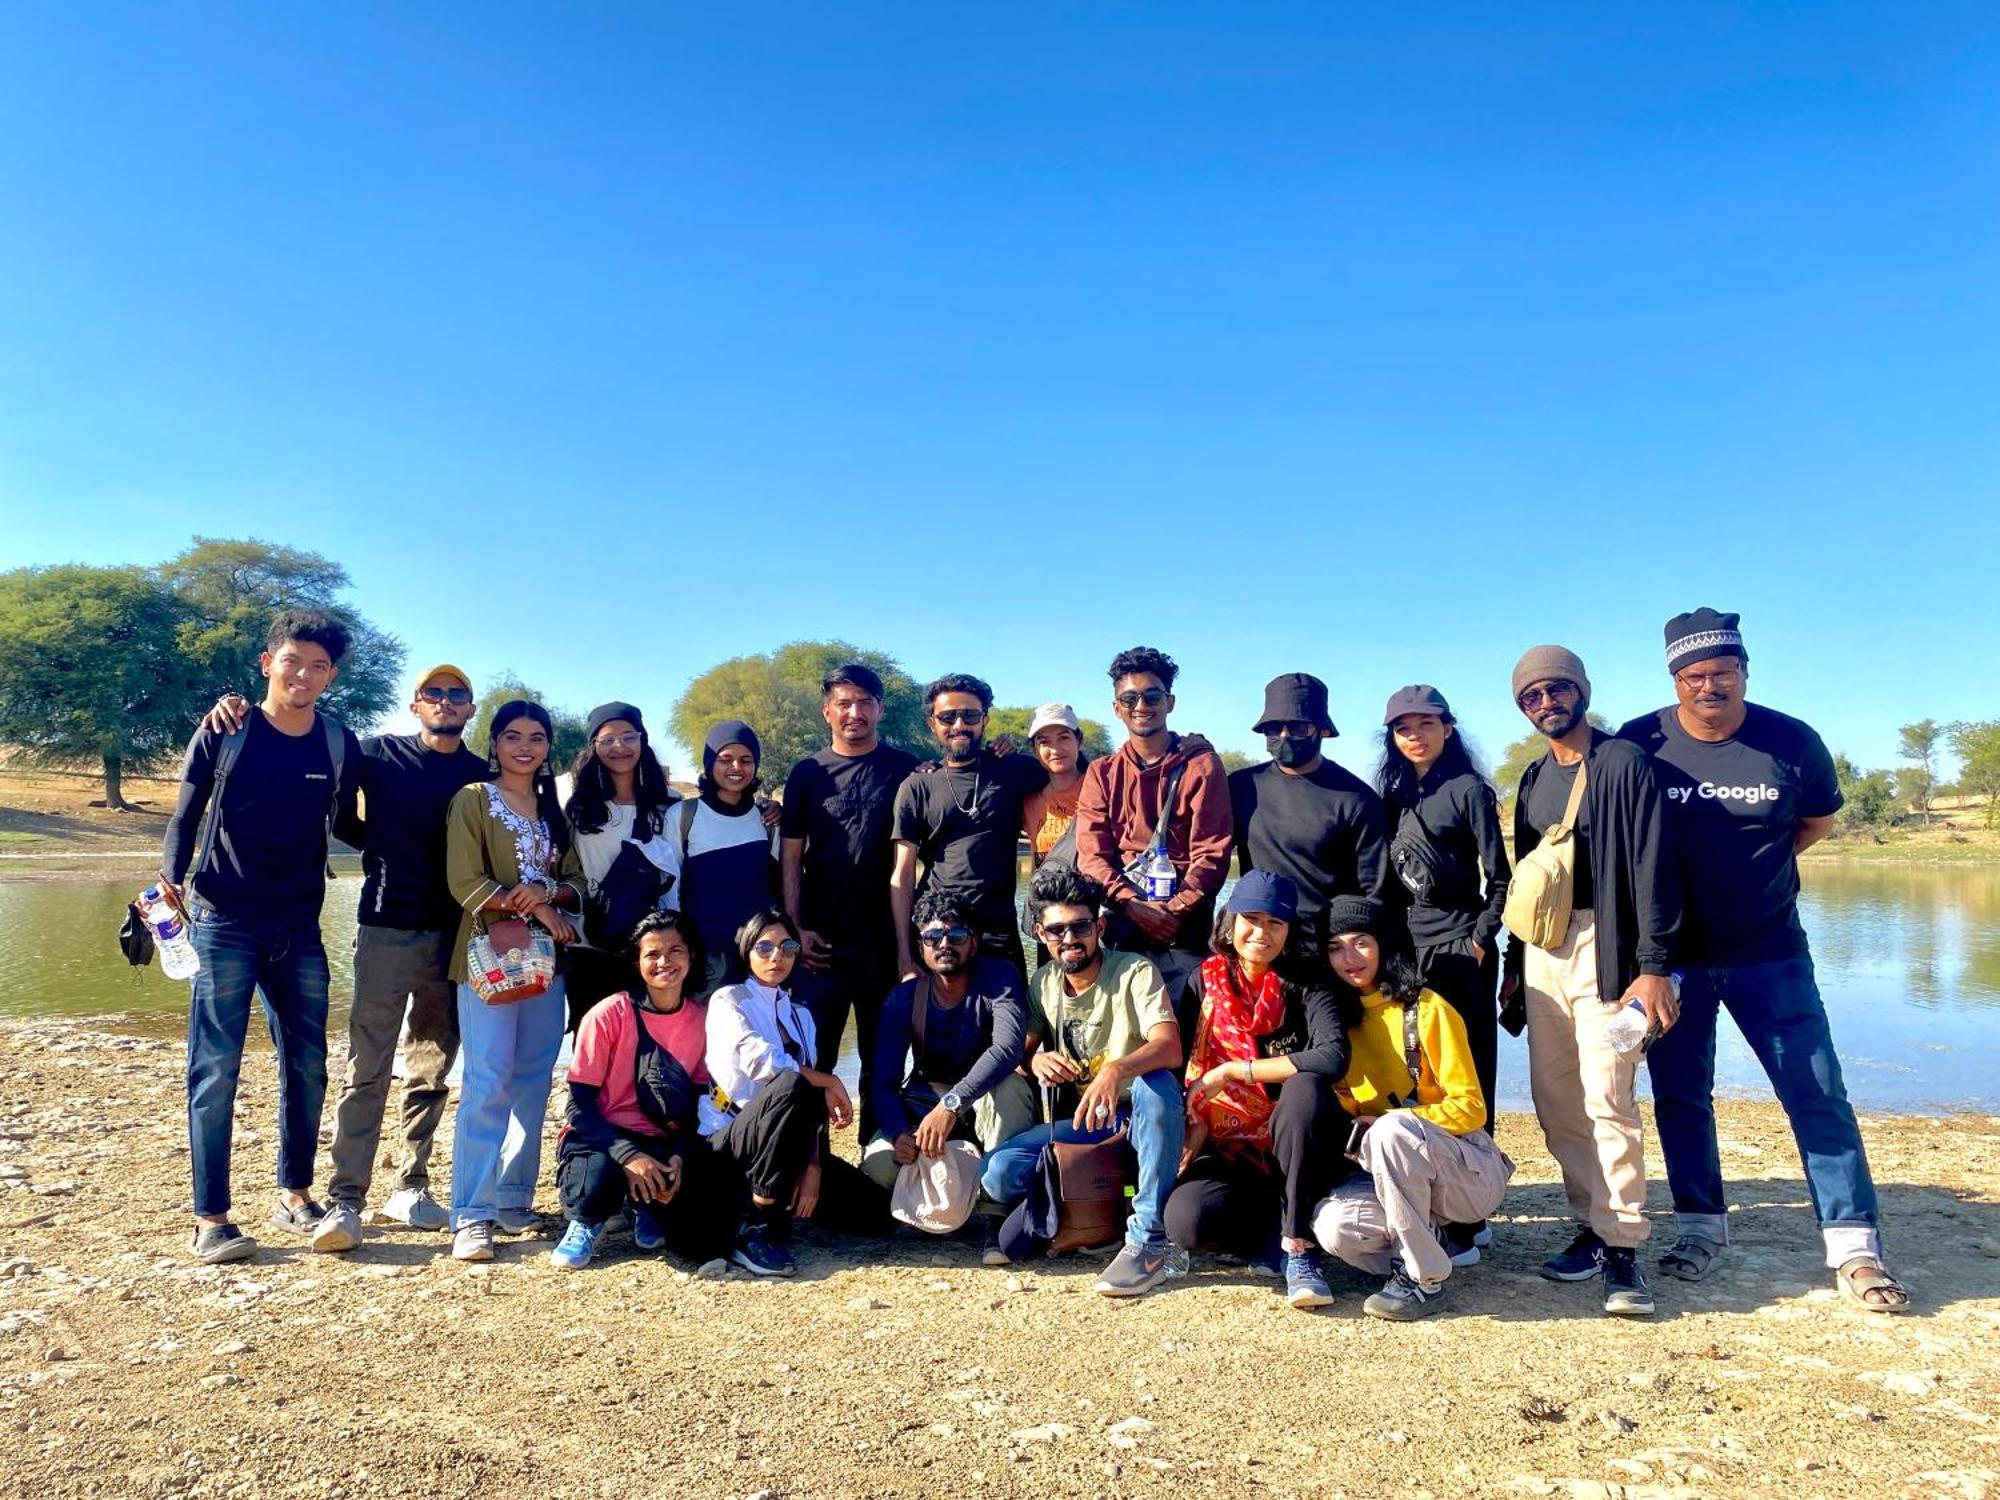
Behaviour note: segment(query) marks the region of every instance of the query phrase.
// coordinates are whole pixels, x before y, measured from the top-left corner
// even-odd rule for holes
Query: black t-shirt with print
[[[1680,725],[1675,707],[1631,720],[1619,734],[1652,755],[1669,818],[1674,818],[1684,872],[1686,909],[1681,938],[1681,953],[1693,962],[1751,963],[1797,956],[1809,951],[1797,910],[1799,887],[1795,841],[1801,819],[1830,815],[1843,805],[1831,756],[1814,729],[1795,718],[1749,703],[1745,721],[1732,738],[1719,742],[1696,741]]]
[[[936,885],[961,895],[973,908],[975,925],[984,933],[1013,933],[1017,923],[1014,902],[1022,802],[1047,784],[1047,772],[1036,759],[1019,753],[1002,758],[984,751],[973,769],[962,770],[934,764],[919,769],[904,780],[895,804],[893,839],[913,843],[926,868],[921,889]]]
[[[828,941],[838,959],[855,959],[874,953],[894,962],[893,919],[888,898],[888,880],[893,861],[891,827],[898,790],[917,763],[915,756],[883,742],[862,756],[843,756],[830,747],[795,764],[785,784],[780,832],[786,839],[804,839],[801,900],[804,925]]]
[[[1564,767],[1550,754],[1537,775],[1529,794],[1526,810],[1530,826],[1543,833],[1562,820],[1582,761]],[[1589,851],[1590,794],[1587,787],[1572,834],[1575,845],[1574,878],[1572,890],[1572,908],[1577,911],[1595,910],[1594,883]]]

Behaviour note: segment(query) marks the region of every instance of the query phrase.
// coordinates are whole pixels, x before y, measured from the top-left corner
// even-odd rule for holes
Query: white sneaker
[[[336,1203],[330,1206],[309,1237],[312,1251],[324,1253],[339,1253],[354,1250],[361,1243],[363,1231],[359,1216],[355,1209],[345,1204]]]
[[[448,1226],[450,1216],[426,1188],[401,1188],[392,1193],[380,1210],[383,1217],[419,1230],[442,1230]]]

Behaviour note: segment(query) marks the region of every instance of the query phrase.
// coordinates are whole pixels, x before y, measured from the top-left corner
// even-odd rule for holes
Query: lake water
[[[2000,866],[1826,865],[1806,867],[1803,912],[1851,1096],[1864,1109],[1918,1111],[1970,1108],[2000,1112],[2000,1068],[1995,1067],[1994,1042],[2000,1039]],[[181,1034],[185,1024],[186,986],[167,981],[155,967],[133,972],[116,949],[114,933],[137,879],[73,882],[0,881],[0,1017],[34,1014],[123,1015],[119,1025],[156,1034]],[[333,967],[333,1056],[340,1057],[359,879],[357,871],[330,884],[323,927]],[[1724,1091],[1766,1097],[1769,1088],[1754,1057],[1726,1018],[1720,1028],[1717,1080]],[[1503,1108],[1528,1108],[1525,1048],[1504,1035],[1500,1093]],[[851,1055],[841,1070],[852,1077]]]

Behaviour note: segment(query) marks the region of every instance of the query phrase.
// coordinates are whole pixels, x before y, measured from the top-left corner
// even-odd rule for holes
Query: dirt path
[[[809,1238],[795,1283],[700,1279],[622,1243],[582,1274],[549,1269],[546,1238],[507,1242],[490,1268],[449,1262],[441,1235],[379,1231],[351,1258],[320,1257],[260,1226],[274,1143],[272,1065],[266,1048],[247,1067],[236,1168],[242,1213],[267,1248],[247,1267],[199,1268],[185,1259],[186,1155],[178,1046],[59,1022],[0,1024],[0,1337],[0,1493],[11,1495],[881,1496],[1370,1495],[1988,1495],[2000,1478],[2000,1119],[1869,1119],[1868,1137],[1896,1255],[1921,1315],[1879,1319],[1839,1305],[1822,1270],[1790,1139],[1769,1105],[1724,1105],[1724,1159],[1738,1211],[1725,1268],[1699,1287],[1655,1279],[1662,1313],[1645,1325],[1603,1318],[1589,1289],[1542,1282],[1534,1265],[1566,1236],[1532,1119],[1506,1116],[1500,1140],[1524,1167],[1488,1261],[1456,1279],[1446,1315],[1411,1327],[1361,1317],[1365,1280],[1336,1275],[1337,1305],[1315,1316],[1284,1309],[1270,1284],[1212,1263],[1136,1304],[1093,1296],[1094,1261],[1016,1272],[980,1269],[973,1243],[901,1240],[860,1257]]]

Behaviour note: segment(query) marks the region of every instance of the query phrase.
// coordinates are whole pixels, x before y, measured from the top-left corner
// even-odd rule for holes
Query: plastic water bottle
[[[165,898],[158,886],[150,886],[141,894],[140,905],[151,928],[163,973],[172,980],[190,980],[201,970],[198,955],[188,936],[184,919]]]
[[[1635,998],[1628,998],[1607,1024],[1607,1037],[1614,1050],[1622,1055],[1645,1048],[1650,1027],[1642,1004]],[[1682,987],[1682,975],[1678,970],[1667,976],[1671,994],[1677,1003]]]
[[[1177,891],[1178,881],[1176,870],[1164,846],[1154,846],[1144,870],[1144,899],[1150,902],[1162,903],[1170,900]]]

